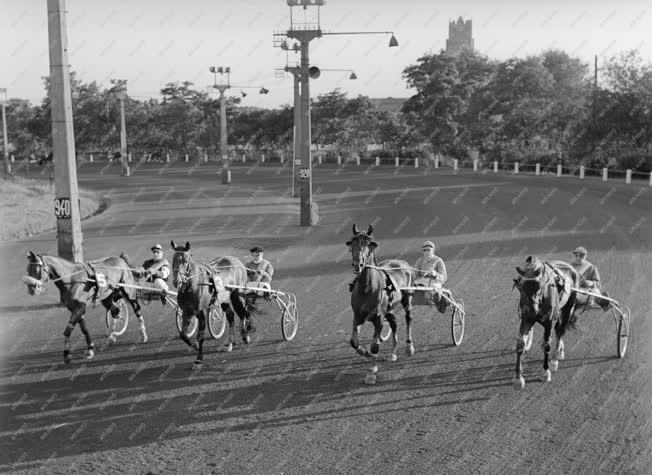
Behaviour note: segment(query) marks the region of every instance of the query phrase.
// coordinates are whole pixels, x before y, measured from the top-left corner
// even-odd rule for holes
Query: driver
[[[581,246],[576,248],[573,252],[574,257],[570,264],[580,276],[580,288],[584,289],[588,291],[608,297],[608,294],[600,290],[600,276],[597,267],[586,259],[587,251],[584,247]],[[606,312],[611,306],[611,303],[607,300],[595,298],[595,302]],[[587,305],[590,304],[591,296],[587,300]]]
[[[441,257],[435,255],[435,244],[431,241],[426,241],[421,245],[422,256],[418,258],[414,266],[416,271],[415,280],[415,285],[436,287],[441,288],[447,279],[446,267]],[[448,303],[440,294],[436,293],[435,301],[438,309],[442,314],[446,311]]]
[[[164,257],[164,252],[162,246],[159,244],[155,244],[151,249],[153,256],[152,258],[145,261],[141,269],[138,270],[139,277],[146,276],[146,282],[151,283],[153,287],[159,289],[164,292],[161,296],[161,301],[164,306],[167,302],[166,297],[166,292],[170,289],[167,283],[170,273],[170,264]]]

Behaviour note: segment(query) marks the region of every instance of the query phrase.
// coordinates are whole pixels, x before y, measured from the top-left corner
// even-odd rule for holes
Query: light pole
[[[226,108],[226,101],[225,92],[232,87],[243,89],[260,89],[259,94],[268,94],[269,90],[262,86],[232,86],[230,83],[230,75],[231,69],[227,66],[219,66],[221,67],[210,66],[209,71],[214,74],[214,80],[213,89],[217,89],[220,94],[220,154],[223,162],[222,181],[225,184],[230,182],[228,170],[227,131]],[[217,83],[217,74],[221,75],[222,84]],[[225,73],[227,76],[227,81],[223,83],[223,77]],[[243,97],[247,94],[243,93]]]
[[[55,181],[55,200],[54,204],[57,227],[58,256],[80,263],[83,259],[83,249],[76,164],[70,81],[70,67],[68,63],[65,0],[47,0],[50,76],[50,92],[53,154]]]
[[[126,125],[124,101],[126,97],[126,90],[127,80],[116,79],[109,82],[114,85],[114,89],[119,99],[120,105],[120,137],[121,159],[122,176],[130,176],[130,172],[128,164],[128,156],[126,136]]]
[[[309,41],[326,35],[371,34],[392,34],[389,46],[392,48],[399,45],[392,31],[324,33],[320,27],[320,8],[325,4],[324,0],[286,0],[290,10],[290,29],[282,33],[275,33],[274,37],[293,38],[299,42],[299,49],[301,56],[299,69],[300,79],[300,120],[301,124],[299,128],[300,142],[300,155],[301,165],[298,178],[300,185],[300,226],[311,226],[317,224],[316,205],[312,200],[312,178],[310,102],[309,81],[312,72],[315,79],[319,74],[319,68],[310,68],[309,59]],[[295,29],[293,19],[293,7],[301,7],[305,10],[310,6],[317,6],[317,24],[298,25]],[[287,41],[283,40],[279,46],[287,51]]]
[[[293,149],[292,172],[292,196],[297,197],[300,186],[297,179],[299,175],[295,173],[295,164],[301,165],[300,158],[301,154],[299,150],[301,145],[301,111],[300,113],[301,105],[300,85],[301,69],[299,66],[287,66],[281,70],[293,74],[294,90],[294,132]],[[355,72],[349,69],[320,69],[320,71],[335,71],[350,72],[349,80],[353,80],[357,79]],[[298,44],[295,44],[294,52],[299,50]],[[284,49],[289,50],[289,48],[281,46]]]
[[[11,166],[9,161],[8,146],[7,128],[6,121],[6,114],[5,109],[7,101],[7,88],[0,88],[0,94],[3,94],[4,98],[0,98],[0,104],[2,108],[3,139],[3,144],[5,167],[5,171],[7,176],[11,175]]]

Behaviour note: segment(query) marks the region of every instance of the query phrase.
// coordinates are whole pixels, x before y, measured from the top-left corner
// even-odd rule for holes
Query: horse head
[[[539,314],[544,294],[545,282],[543,281],[545,272],[543,263],[535,257],[529,256],[523,268],[517,266],[516,269],[521,278],[514,280],[514,286],[519,289],[520,295],[520,301],[519,305],[521,312],[527,315],[535,316]]]
[[[188,276],[191,263],[192,262],[189,242],[186,242],[184,246],[177,246],[173,240],[171,240],[171,246],[174,251],[172,266],[172,270],[173,284],[175,288],[179,288],[179,275],[182,274],[181,277],[182,283]]]
[[[49,280],[50,276],[49,269],[42,256],[29,251],[27,255],[28,260],[27,271],[27,277],[23,279],[27,287],[29,295],[39,295],[43,293],[45,289],[43,284]]]
[[[346,245],[350,248],[352,255],[352,265],[354,274],[359,274],[367,264],[372,262],[374,252],[378,245],[372,238],[373,228],[370,224],[366,232],[359,232],[355,223],[352,228],[353,234],[351,240],[346,242]]]

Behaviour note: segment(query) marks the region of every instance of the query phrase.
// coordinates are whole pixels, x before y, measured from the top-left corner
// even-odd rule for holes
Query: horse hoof
[[[565,358],[565,353],[563,349],[559,351],[558,356],[558,360],[564,360]]]
[[[227,352],[232,352],[233,350],[233,344],[231,343],[227,343],[226,345],[225,343],[224,351]]]
[[[393,352],[390,356],[390,361],[394,362],[397,361],[397,355],[394,353]]]
[[[251,340],[250,336],[248,335],[244,335],[243,334],[242,339],[245,344],[249,344]]]
[[[93,349],[88,349],[85,356],[86,359],[91,359],[93,358],[95,354]]]
[[[115,343],[117,342],[117,338],[112,334],[107,337],[107,342],[110,344]]]
[[[374,365],[370,370],[371,374],[377,374],[379,369],[377,365]]]
[[[379,351],[379,344],[377,343],[372,343],[370,346],[370,352],[373,354],[377,354]]]
[[[549,370],[544,370],[542,374],[541,375],[541,381],[546,382],[550,382],[551,380],[551,371]]]
[[[196,372],[196,371],[200,371],[202,368],[202,364],[203,364],[202,360],[195,360],[195,361],[192,366],[192,370]]]
[[[364,379],[364,383],[370,385],[376,384],[377,379],[375,374],[367,374]]]
[[[406,355],[409,356],[413,356],[415,352],[414,346],[412,345],[408,345],[406,348]]]
[[[515,377],[513,381],[514,388],[517,390],[521,390],[523,389],[525,385],[525,381],[523,377],[522,376],[520,377]]]
[[[551,360],[550,363],[550,367],[553,372],[556,372],[558,369],[558,360]]]

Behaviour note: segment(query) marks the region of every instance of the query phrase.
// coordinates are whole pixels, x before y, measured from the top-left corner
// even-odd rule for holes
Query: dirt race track
[[[104,317],[99,305],[86,316],[99,351],[93,360],[83,360],[85,344],[76,328],[74,360],[68,367],[62,362],[63,336],[68,314],[56,305],[58,293],[31,298],[19,278],[25,273],[27,249],[56,255],[54,231],[0,247],[5,265],[1,281],[0,466],[1,471],[183,473],[433,472],[532,473],[648,473],[652,464],[652,292],[652,189],[646,184],[603,183],[597,180],[415,169],[315,169],[314,189],[322,223],[313,229],[298,227],[298,201],[288,196],[289,172],[276,167],[234,168],[232,185],[221,185],[215,165],[203,165],[189,174],[187,167],[144,166],[128,179],[119,177],[118,166],[85,165],[79,170],[80,185],[102,192],[112,200],[109,209],[83,223],[86,260],[127,252],[135,262],[148,258],[152,243],[189,240],[198,260],[229,254],[245,258],[251,245],[262,244],[276,269],[274,287],[297,293],[301,323],[295,341],[282,341],[277,310],[260,317],[250,346],[239,341],[232,353],[220,352],[224,341],[207,340],[204,370],[195,376],[190,369],[195,356],[177,337],[171,309],[156,302],[144,308],[150,341],[140,345],[134,319],[117,344],[104,348]],[[435,239],[448,268],[448,287],[467,304],[466,334],[460,348],[451,345],[450,320],[422,306],[415,309],[414,357],[405,356],[405,323],[399,314],[399,361],[381,363],[377,385],[362,384],[369,363],[349,346],[351,315],[347,283],[352,277],[347,246],[352,224],[375,224],[379,258],[402,256],[413,263],[424,239]],[[526,359],[526,386],[521,392],[512,388],[518,293],[511,290],[515,269],[529,255],[568,260],[577,245],[584,245],[602,273],[604,289],[632,308],[633,321],[626,358],[616,357],[616,329],[610,314],[595,310],[583,315],[577,330],[566,337],[566,356],[550,383],[538,382],[542,361],[540,326],[535,331],[535,342]],[[373,328],[367,324],[362,336],[368,344]],[[390,355],[390,341],[381,345],[381,356]]]

